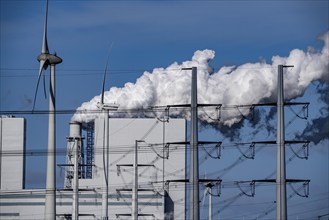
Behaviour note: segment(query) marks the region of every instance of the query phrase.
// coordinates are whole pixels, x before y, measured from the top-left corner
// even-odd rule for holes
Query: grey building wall
[[[25,178],[24,180],[25,172],[25,158],[24,154],[25,150],[25,118],[18,118],[2,116],[0,118],[0,151],[2,156],[0,158],[0,190],[17,190],[25,188]]]
[[[185,145],[170,144],[167,148],[164,143],[173,142],[184,142],[186,138],[186,122],[182,119],[172,119],[168,122],[160,122],[155,119],[133,119],[110,119],[109,135],[110,139],[109,188],[109,219],[131,219],[132,193],[132,175],[133,151],[136,139],[146,141],[140,143],[138,155],[139,161],[139,190],[138,195],[139,219],[185,219],[185,184],[172,182],[165,185],[166,180],[185,179]],[[95,124],[95,164],[93,164],[93,179],[79,179],[79,219],[100,219],[102,211],[102,194],[104,190],[103,141],[104,133],[103,119],[96,119]],[[10,190],[0,189],[0,219],[44,219],[45,189],[31,190],[21,189]],[[72,212],[72,189],[59,189],[56,193],[57,219],[70,219]],[[23,177],[24,166],[13,175],[19,183]],[[2,157],[6,167],[14,165]],[[17,132],[10,131],[11,137]],[[21,120],[20,124],[13,127],[24,125]],[[167,197],[164,196],[167,191]]]

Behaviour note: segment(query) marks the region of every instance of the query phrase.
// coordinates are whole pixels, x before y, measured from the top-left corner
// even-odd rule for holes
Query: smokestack
[[[72,189],[73,189],[72,218],[72,219],[77,220],[79,219],[79,164],[81,152],[81,123],[73,121],[71,121],[70,124],[70,134],[69,141],[71,145],[71,149],[74,153],[74,171]]]
[[[70,130],[70,137],[71,137],[75,138],[73,137],[81,138],[82,129],[81,126],[82,126],[81,122],[73,121],[72,120],[69,124]]]

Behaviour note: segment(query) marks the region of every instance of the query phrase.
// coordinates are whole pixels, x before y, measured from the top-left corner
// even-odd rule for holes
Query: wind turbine
[[[211,181],[208,182],[205,182],[204,184],[205,188],[203,197],[202,202],[202,206],[203,208],[205,203],[205,199],[207,195],[208,193],[209,195],[209,199],[208,203],[209,207],[208,216],[208,220],[212,220],[212,187],[216,185]],[[205,180],[207,179],[206,174],[205,172]]]
[[[105,220],[109,219],[108,214],[108,207],[109,175],[109,111],[112,110],[117,110],[119,106],[105,104],[104,101],[105,84],[108,65],[109,60],[109,56],[108,56],[103,79],[102,88],[101,99],[99,103],[98,104],[98,108],[102,110],[104,120],[103,151],[103,157],[104,175],[104,179],[103,184],[106,186],[103,186],[102,201],[102,219]]]
[[[40,64],[40,66],[37,83],[35,95],[34,99],[33,110],[34,110],[37,93],[40,80],[42,74],[45,74],[45,70],[50,66],[50,72],[49,105],[49,111],[48,134],[48,143],[47,166],[46,191],[45,200],[45,219],[52,220],[56,220],[56,164],[56,160],[55,137],[56,136],[55,129],[56,116],[55,113],[55,66],[63,61],[62,59],[55,54],[50,54],[49,51],[47,39],[47,30],[48,8],[48,0],[46,2],[46,12],[43,37],[42,48],[41,54],[37,58]],[[45,83],[45,77],[44,79],[44,85]],[[44,91],[45,93],[45,87]]]

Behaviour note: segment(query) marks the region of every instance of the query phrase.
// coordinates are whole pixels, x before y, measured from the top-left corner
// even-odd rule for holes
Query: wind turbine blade
[[[38,77],[36,88],[34,99],[32,111],[34,111],[36,100],[38,89],[40,81],[41,76],[46,69],[47,69],[48,65],[48,64],[47,60],[40,60],[40,67]],[[45,78],[44,74],[43,76],[44,92],[46,98]]]
[[[46,89],[45,78],[45,74],[43,74],[43,84],[44,90],[45,100],[47,98]]]
[[[45,60],[41,59],[43,60],[39,60],[40,64],[39,73],[39,77],[41,75],[43,71],[45,71],[48,67],[49,63],[47,59]]]
[[[105,85],[106,77],[108,66],[110,55],[111,50],[113,45],[113,42],[111,45],[107,59],[106,65],[103,78],[102,87],[101,100],[101,104],[104,104],[104,99]]]
[[[46,60],[40,60],[40,66],[38,80],[39,81],[42,74],[47,68],[48,66],[48,61]],[[45,76],[43,73],[43,80],[44,92],[45,98],[47,98],[46,91],[45,80]]]
[[[208,187],[206,187],[204,191],[204,193],[202,201],[202,207],[204,207],[205,201],[206,196],[208,191]]]
[[[34,111],[36,100],[38,89],[39,84],[41,76],[41,71],[38,76],[38,77],[35,93],[34,98],[32,111]]]
[[[204,207],[205,199],[205,198],[207,194],[208,187],[205,187],[205,188],[202,201],[202,207]],[[206,180],[207,179],[207,175],[205,170],[204,175],[204,179]]]
[[[43,37],[42,50],[42,54],[48,54],[49,52],[47,40],[47,28],[48,12],[48,0],[46,2],[46,14],[45,18],[44,31]]]
[[[108,59],[107,61],[104,73],[102,85],[101,101],[101,104],[104,104],[104,94],[105,86],[106,76],[108,63]]]

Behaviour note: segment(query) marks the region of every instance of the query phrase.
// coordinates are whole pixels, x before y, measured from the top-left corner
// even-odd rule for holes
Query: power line
[[[9,157],[10,156],[21,156],[19,155],[28,156],[45,156],[49,154],[66,155],[67,151],[67,148],[61,147],[56,147],[56,152],[49,152],[45,149],[34,148],[27,147],[28,150],[4,150],[0,151],[0,155]],[[158,144],[150,144],[146,146],[139,147],[140,151],[138,152],[151,153],[155,150],[162,152],[167,147],[163,147],[163,142]],[[132,145],[110,145],[110,153],[119,154],[126,153],[135,147]],[[190,149],[189,143],[182,145],[175,145],[175,152],[184,152],[185,150]],[[226,145],[225,143],[221,146],[229,146],[224,148],[224,150],[232,149],[241,143],[229,143]],[[94,154],[102,154],[104,146],[99,145],[98,147],[97,145],[93,148],[95,149]],[[211,153],[207,150],[216,150],[216,148],[211,145],[207,145],[203,144],[203,148],[208,151],[205,153]],[[251,143],[242,143],[244,145],[253,144]],[[248,145],[243,147],[249,147]],[[217,174],[220,171],[216,171]]]
[[[0,115],[13,115],[34,114],[99,114],[103,111],[100,109],[81,109],[83,110],[75,109],[66,109],[58,110],[58,109],[54,111],[44,110],[4,110],[0,111]],[[172,110],[184,109],[184,111],[190,111],[189,105],[187,104],[184,104],[180,105],[176,105],[179,107],[177,107],[173,105],[151,106],[145,106],[137,108],[120,108],[120,107],[114,112],[112,113],[119,113],[142,112],[168,112],[170,107],[171,111]],[[228,105],[216,104],[216,106],[222,105],[221,109],[224,110],[229,110],[241,108],[250,108],[254,106],[268,105],[272,105],[272,103],[267,103],[269,104],[256,104],[234,105]],[[199,106],[204,108],[206,107],[202,105],[208,105],[206,104],[199,104]]]
[[[104,71],[103,69],[83,68],[85,69],[75,68],[58,68],[57,70],[59,74],[56,75],[61,77],[72,76],[86,76],[103,75]],[[13,74],[12,72],[26,71],[33,72],[37,73],[40,70],[36,68],[10,68],[6,67],[4,68],[0,68],[0,71],[3,73],[10,72],[10,74],[2,74],[1,73],[0,78],[23,77],[36,77],[36,74],[33,73],[29,74],[25,73],[19,74]],[[110,75],[123,74],[143,73],[146,72],[152,73],[157,67],[152,68],[134,69],[110,69],[109,72]],[[242,69],[254,70],[267,69],[275,69],[275,68],[271,66],[258,68],[260,67],[244,67],[238,66],[235,68]],[[181,71],[181,68],[176,68],[178,69],[173,68],[167,69],[163,68],[162,71],[166,72],[171,71]],[[198,70],[207,71],[208,71],[208,69],[199,67]],[[82,73],[71,73],[71,74],[66,72],[69,72],[84,72]],[[220,67],[213,67],[213,69],[220,69]],[[67,73],[61,73],[61,72],[65,72]]]

